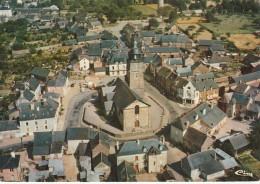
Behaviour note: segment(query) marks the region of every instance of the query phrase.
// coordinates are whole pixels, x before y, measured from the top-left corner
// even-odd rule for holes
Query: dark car
[[[74,87],[74,84],[69,85],[72,87]]]

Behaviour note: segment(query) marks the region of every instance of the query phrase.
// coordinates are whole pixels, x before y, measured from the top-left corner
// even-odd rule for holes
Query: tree
[[[159,22],[156,20],[158,19],[152,18],[150,19],[149,20],[149,26],[148,24],[149,28],[157,28],[159,26]]]
[[[169,17],[169,21],[170,23],[173,22],[178,19],[178,15],[176,10],[172,10],[170,13]]]

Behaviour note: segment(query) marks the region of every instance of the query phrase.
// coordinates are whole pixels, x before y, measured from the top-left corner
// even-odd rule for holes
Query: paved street
[[[85,92],[80,92],[71,98],[70,103],[69,101],[65,122],[63,128],[63,130],[65,130],[69,127],[80,127],[82,122],[83,117],[84,105],[86,102],[92,99],[97,97],[97,91],[85,88]]]

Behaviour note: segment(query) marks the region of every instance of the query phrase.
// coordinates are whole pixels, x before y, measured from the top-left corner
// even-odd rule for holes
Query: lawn
[[[143,13],[141,14],[148,15],[157,15],[157,10],[154,9],[150,7],[148,7],[144,5],[131,5],[132,8],[138,11],[140,11]]]
[[[241,162],[243,167],[247,168],[251,171],[256,175],[257,175],[258,179],[260,176],[260,161],[258,161],[250,156],[251,155],[245,154],[239,157],[239,161]]]
[[[225,15],[217,15],[216,17],[221,20],[222,20],[219,24],[217,23],[202,23],[200,24],[211,30],[218,36],[228,33],[237,34],[248,34],[252,33],[257,29],[251,24],[253,24],[253,20],[256,19],[248,15],[231,15],[233,16]]]

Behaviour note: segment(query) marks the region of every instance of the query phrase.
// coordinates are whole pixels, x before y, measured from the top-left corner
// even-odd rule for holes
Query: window
[[[38,125],[38,121],[35,121],[35,125]]]
[[[45,120],[45,124],[49,123],[47,121],[47,120]]]
[[[14,171],[12,167],[10,170],[10,172],[13,172]]]
[[[4,172],[2,171],[4,170],[0,170],[0,173]]]
[[[45,127],[46,131],[48,128],[46,125]]]
[[[139,106],[137,104],[135,107],[135,114],[139,114]]]
[[[38,126],[36,126],[36,131],[38,131]]]
[[[154,160],[154,165],[156,165],[156,162]]]
[[[138,160],[138,156],[135,156],[135,160]]]
[[[26,122],[26,126],[28,126],[28,122]]]

